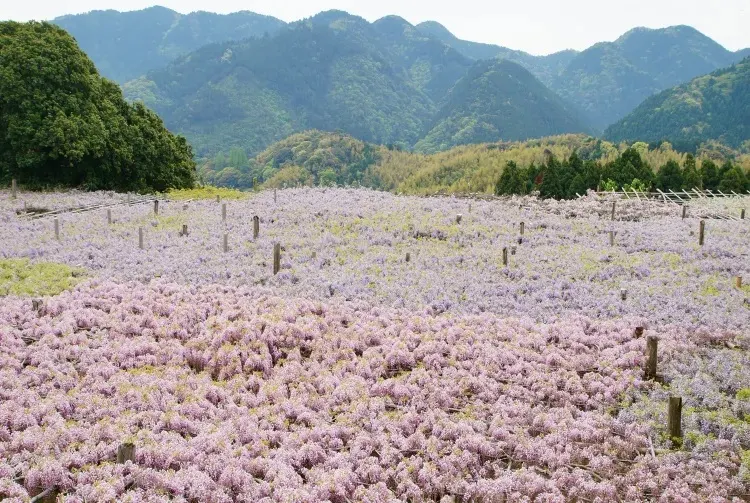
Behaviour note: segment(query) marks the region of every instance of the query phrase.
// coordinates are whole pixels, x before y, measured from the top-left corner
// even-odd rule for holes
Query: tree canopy
[[[94,65],[79,48],[75,40],[61,28],[48,23],[31,22],[27,23],[3,22],[0,26],[0,179],[16,178],[27,187],[70,186],[94,189],[149,191],[192,187],[195,177],[195,165],[191,148],[183,137],[173,135],[166,130],[160,118],[141,104],[130,105],[123,98],[120,88],[114,83],[100,77]]]

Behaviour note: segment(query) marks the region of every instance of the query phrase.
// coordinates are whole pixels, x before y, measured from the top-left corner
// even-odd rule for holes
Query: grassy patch
[[[75,286],[83,275],[83,271],[63,264],[40,262],[42,263],[32,263],[27,259],[2,259],[0,263],[0,296],[14,295],[19,296],[37,296],[56,295]]]
[[[223,200],[227,199],[234,200],[243,199],[248,197],[248,193],[234,189],[209,186],[205,186],[205,187],[190,189],[175,190],[168,192],[168,197],[173,200],[187,200],[191,199],[196,200],[204,200],[215,199],[218,195]]]

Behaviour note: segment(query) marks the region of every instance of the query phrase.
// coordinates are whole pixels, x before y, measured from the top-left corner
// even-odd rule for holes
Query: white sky
[[[51,19],[60,15],[107,9],[135,10],[158,4],[183,13],[200,10],[224,13],[246,10],[274,16],[286,21],[293,21],[330,9],[341,9],[373,21],[385,15],[396,14],[415,24],[427,20],[439,21],[460,38],[474,41],[492,43],[537,54],[546,54],[567,48],[582,50],[599,41],[613,40],[633,27],[642,26],[656,28],[680,24],[689,24],[733,51],[750,46],[750,0],[465,0],[370,0],[366,1],[340,0],[60,0],[0,0],[0,20]]]

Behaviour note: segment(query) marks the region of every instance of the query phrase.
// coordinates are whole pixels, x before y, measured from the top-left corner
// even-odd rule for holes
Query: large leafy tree
[[[116,84],[100,77],[94,65],[78,47],[75,40],[62,29],[51,24],[34,22],[27,23],[3,22],[0,26],[0,179],[19,178],[26,186],[74,186],[92,189],[107,189],[147,191],[192,186],[195,178],[195,165],[191,148],[183,138],[173,135],[166,130],[160,118],[141,104],[130,105],[124,100],[120,89]]]

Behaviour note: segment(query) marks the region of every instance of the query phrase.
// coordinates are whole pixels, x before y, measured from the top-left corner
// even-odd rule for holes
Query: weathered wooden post
[[[742,288],[743,280],[742,276],[737,276],[735,279],[736,288],[740,289]]]
[[[682,404],[682,397],[669,397],[668,420],[668,426],[669,436],[672,441],[679,446],[682,442],[681,416]]]
[[[257,189],[257,177],[253,177],[252,185],[253,189],[253,191],[256,191]]]
[[[740,215],[740,219],[743,220],[745,219],[745,209],[743,209],[745,208],[741,209]]]
[[[517,246],[513,245],[511,247],[511,254],[512,256],[516,255]]]
[[[274,188],[274,203],[278,202],[277,201],[277,190],[278,189]]]
[[[182,226],[182,230],[180,235],[183,236],[183,237],[188,235],[188,228],[187,224],[183,224]]]
[[[253,217],[253,239],[256,241],[259,235],[259,218],[257,215]]]
[[[610,246],[614,246],[614,241],[615,235],[614,231],[609,231],[609,242]]]
[[[117,464],[124,464],[129,461],[135,464],[135,459],[136,449],[134,443],[124,443],[118,446],[116,460]]]
[[[60,229],[59,220],[56,216],[54,219],[54,225],[55,239],[58,240],[60,239]]]
[[[684,205],[682,207],[682,219],[684,220],[686,218],[687,212],[687,207],[688,206]]]
[[[227,207],[226,203],[223,203],[222,206],[222,221],[225,222],[226,222],[227,211]]]
[[[154,215],[158,215],[159,213],[159,203],[158,199],[155,199],[154,202]]]
[[[636,338],[641,338],[644,332],[644,327],[640,326],[635,328],[635,334]]]
[[[11,185],[12,199],[14,199],[14,201],[17,197],[17,182],[15,178],[13,180],[12,178]]]
[[[616,202],[613,202],[612,205],[611,216],[611,220],[615,220]]]
[[[459,224],[461,223],[462,218],[462,214],[457,214],[456,219],[456,223]]]
[[[410,254],[408,251],[406,254],[405,260],[407,263],[410,262]]]
[[[472,204],[470,201],[468,208],[468,212],[471,213],[472,211]]]
[[[280,270],[281,247],[279,243],[274,244],[273,257],[273,274],[276,275]]]
[[[705,237],[705,221],[701,219],[699,227],[699,245],[702,246],[704,245]]]
[[[508,266],[508,248],[506,247],[504,247],[502,253],[503,264],[504,266]]]
[[[623,301],[627,300],[627,290],[625,289],[621,289],[620,292],[621,300],[623,300]]]
[[[228,235],[226,232],[223,236],[223,250],[225,253],[229,251],[228,242]]]
[[[143,250],[144,248],[144,234],[142,226],[141,228],[140,226],[138,231],[139,233],[139,249]]]
[[[108,209],[107,212],[107,217],[108,225],[111,225],[112,223],[112,214],[111,209]]]
[[[656,378],[657,368],[658,340],[658,338],[650,335],[647,339],[647,351],[646,374],[646,379],[652,380]]]
[[[129,192],[127,195],[127,204],[130,205],[131,203],[131,195]]]
[[[216,202],[218,203],[222,200],[221,199],[220,195],[217,194],[216,198]]]

